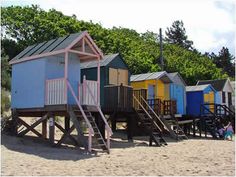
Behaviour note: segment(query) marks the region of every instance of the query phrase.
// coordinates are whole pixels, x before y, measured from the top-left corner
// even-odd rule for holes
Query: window
[[[232,93],[228,92],[228,106],[231,106],[232,104]]]
[[[124,85],[128,85],[128,70],[123,69],[119,69],[109,68],[109,84],[114,85],[118,85],[122,84]]]
[[[225,93],[226,92],[222,92],[222,103],[225,103],[226,102]]]

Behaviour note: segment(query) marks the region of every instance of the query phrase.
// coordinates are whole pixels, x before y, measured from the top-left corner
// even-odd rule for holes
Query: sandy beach
[[[114,175],[118,176],[131,175],[147,176],[151,175],[155,176],[160,175],[200,176],[204,175],[219,176],[235,176],[235,160],[234,155],[235,153],[234,142],[230,141],[192,138],[179,142],[169,142],[166,147],[149,147],[147,137],[135,137],[133,143],[125,140],[125,135],[121,133],[115,133],[111,143],[112,148],[110,154],[102,153],[87,154],[78,148],[68,147],[55,148],[51,147],[45,142],[34,138],[26,137],[21,138],[12,136],[2,135],[1,154],[2,166],[1,175],[63,175],[78,175]]]

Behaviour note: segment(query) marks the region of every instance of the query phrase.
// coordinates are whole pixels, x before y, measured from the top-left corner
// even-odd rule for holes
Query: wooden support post
[[[149,136],[149,146],[153,146],[152,145],[153,140],[151,136]]]
[[[206,123],[206,119],[204,117],[204,127],[205,135],[205,139],[207,136],[207,132]]]
[[[202,136],[202,118],[200,118],[200,123],[199,134],[201,138]]]
[[[126,117],[127,123],[127,137],[128,141],[133,141],[133,124],[134,126],[133,116],[126,115],[128,116],[126,116],[127,118]]]
[[[196,134],[195,129],[196,131],[196,126],[195,117],[193,119],[193,134],[194,138]]]
[[[111,121],[112,125],[112,131],[115,132],[116,130],[116,117],[112,117]]]
[[[18,134],[18,117],[16,109],[12,109],[12,119],[13,121],[12,130],[11,130],[13,135],[17,136]]]
[[[55,135],[55,117],[53,116],[52,115],[49,119],[49,141],[51,145],[54,145]]]
[[[64,122],[65,126],[65,130],[68,131],[69,131],[70,127],[70,117],[66,116],[65,117]]]
[[[47,139],[47,119],[43,121],[42,122],[42,137],[45,139]]]

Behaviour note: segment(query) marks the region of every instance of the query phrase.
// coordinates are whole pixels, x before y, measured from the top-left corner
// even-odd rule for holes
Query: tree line
[[[28,46],[72,33],[76,33],[82,31],[87,30],[104,54],[110,54],[119,52],[126,62],[132,74],[136,74],[149,72],[160,71],[160,49],[159,37],[157,33],[149,31],[143,33],[139,33],[131,29],[118,27],[114,27],[110,29],[104,28],[101,24],[79,20],[75,15],[69,16],[65,15],[61,12],[54,9],[46,11],[35,5],[23,7],[19,6],[1,7],[1,26],[2,30],[1,39],[1,52],[2,68],[1,72],[2,76],[2,86],[8,90],[10,89],[10,80],[11,68],[7,62]],[[165,31],[166,35],[163,46],[163,53],[165,66],[164,67],[167,72],[179,72],[185,80],[187,84],[191,85],[196,84],[197,80],[216,79],[230,77],[235,78],[234,74],[235,70],[233,62],[235,58],[231,55],[226,47],[223,47],[219,54],[209,53],[202,54],[196,49],[193,48],[193,41],[189,40],[183,22],[177,20]]]

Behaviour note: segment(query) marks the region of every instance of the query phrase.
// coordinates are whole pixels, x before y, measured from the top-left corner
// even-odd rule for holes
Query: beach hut
[[[186,114],[186,84],[182,77],[181,76],[178,72],[173,72],[175,73],[168,73],[168,75],[171,79],[173,82],[174,83],[170,83],[170,99],[175,100],[176,100],[177,114],[184,115]]]
[[[131,75],[131,85],[133,88],[135,94],[135,90],[139,90],[141,89],[147,94],[144,94],[146,100],[150,106],[154,109],[156,113],[165,115],[176,114],[176,100],[171,100],[170,97],[170,83],[174,83],[173,82],[166,71],[160,71],[162,72],[147,73],[143,74]]]
[[[232,99],[233,89],[229,79],[221,79],[217,80],[201,80],[197,82],[197,85],[200,85],[211,84],[212,86],[216,91],[216,101],[214,101],[218,104],[225,105],[228,107],[231,107],[232,103]]]
[[[210,84],[205,84],[207,85],[188,86],[186,87],[187,105],[187,115],[195,116],[199,116],[201,113],[201,105],[206,104],[214,104],[215,102],[215,95],[216,91],[215,90]],[[209,105],[207,106],[213,113],[214,111],[214,106]]]
[[[98,145],[104,150],[109,150],[109,138],[112,132],[99,106],[100,92],[100,60],[103,56],[102,52],[96,45],[88,33],[86,31],[78,33],[72,34],[29,46],[10,61],[12,68],[12,80],[11,101],[12,113],[14,124],[14,133],[23,135],[30,131],[41,137],[47,137],[47,119],[49,119],[49,138],[51,143],[54,144],[54,130],[56,125],[64,134],[57,144],[61,144],[67,136],[76,143],[76,140],[69,134],[76,128],[81,141],[88,150],[91,151],[92,141],[92,136],[96,137]],[[81,63],[88,61],[95,60],[98,74],[96,80],[88,80],[81,84]],[[107,144],[98,129],[91,112],[90,108],[99,115],[97,118],[102,121],[105,126],[108,133],[108,140]],[[89,135],[87,143],[84,143],[80,127],[80,120],[83,120],[88,128]],[[26,116],[41,117],[34,124],[29,125],[18,116],[28,117]],[[55,116],[65,116],[65,128],[63,128],[55,122]],[[18,123],[25,126],[27,130],[18,133]],[[42,122],[42,134],[33,128]],[[74,124],[70,128],[70,119]]]
[[[171,99],[170,98],[169,89],[169,84],[173,82],[172,81],[166,71],[164,71],[160,72],[148,73],[143,74],[131,75],[131,79],[130,77],[131,82],[131,86],[135,89],[146,89],[147,91],[147,99],[161,99],[162,101]]]
[[[115,53],[117,54],[112,54],[104,56],[101,61],[100,64],[100,73],[101,71],[100,78],[100,103],[103,109],[105,102],[105,95],[104,90],[105,92],[105,86],[110,86],[108,85],[115,86],[120,86],[121,84],[124,86],[128,86],[130,83],[130,72],[127,65],[122,57],[119,53]],[[86,79],[92,80],[96,80],[97,78],[97,62],[95,61],[89,61],[81,64],[81,78],[82,80],[85,75]]]

